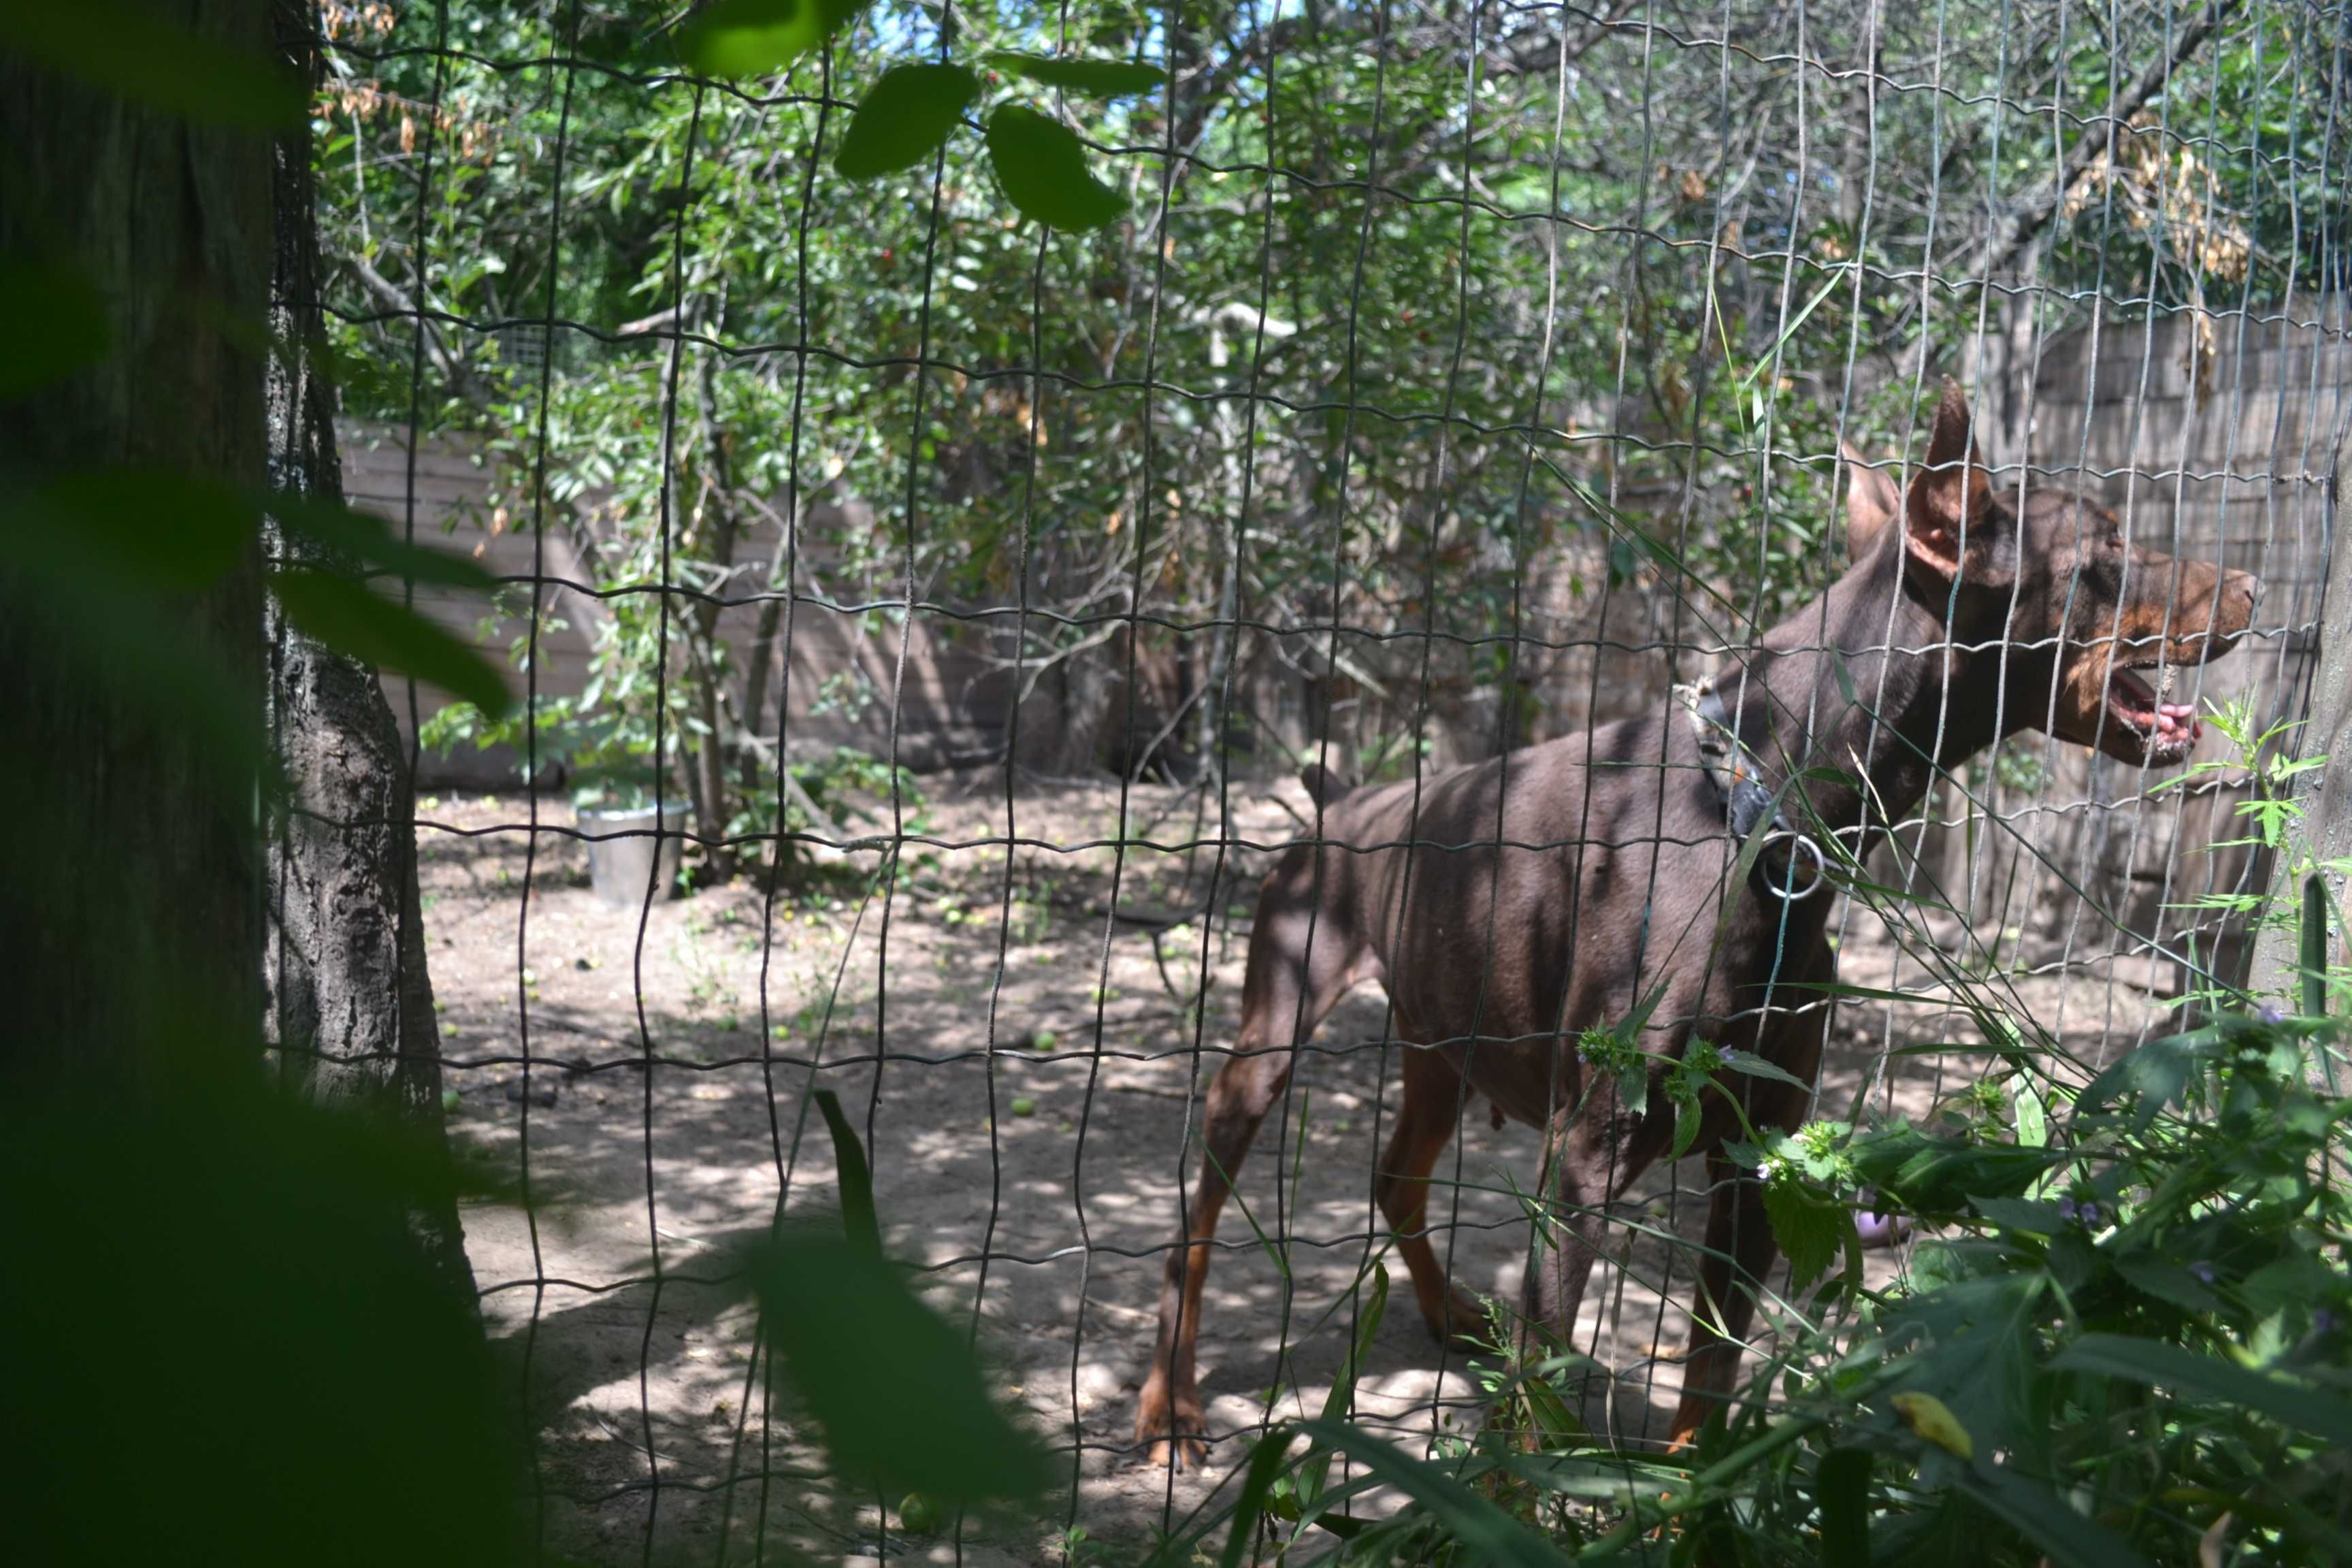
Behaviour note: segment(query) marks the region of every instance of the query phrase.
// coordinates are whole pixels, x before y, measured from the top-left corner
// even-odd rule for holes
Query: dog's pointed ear
[[[1851,442],[1840,441],[1840,454],[1848,477],[1845,507],[1849,562],[1859,562],[1867,556],[1884,535],[1887,526],[1895,521],[1901,509],[1901,495],[1892,477],[1883,469],[1873,468]]]
[[[1914,561],[1948,581],[1960,574],[1964,536],[1975,567],[1984,563],[1978,547],[1991,543],[1986,533],[1991,501],[1990,477],[1972,436],[1971,416],[1966,395],[1948,376],[1944,383],[1925,463],[1910,488],[1907,503],[1907,549]],[[1982,581],[1982,573],[1972,569],[1970,578]]]

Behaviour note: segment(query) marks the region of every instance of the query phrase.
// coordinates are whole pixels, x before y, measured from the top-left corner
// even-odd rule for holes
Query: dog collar
[[[1692,726],[1700,751],[1701,769],[1716,796],[1733,841],[1744,845],[1759,822],[1770,818],[1749,876],[1760,891],[1787,902],[1800,901],[1818,891],[1825,880],[1825,861],[1818,843],[1794,827],[1763,781],[1763,770],[1751,751],[1741,741],[1712,679],[1674,686],[1673,696]]]

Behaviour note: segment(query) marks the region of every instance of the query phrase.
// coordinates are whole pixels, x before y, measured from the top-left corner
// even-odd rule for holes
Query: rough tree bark
[[[11,765],[0,798],[11,819],[0,854],[0,943],[11,968],[5,1067],[20,1082],[157,1097],[199,1055],[249,1050],[260,1016],[261,889],[249,757],[224,763],[220,742],[156,700],[138,650],[167,638],[260,727],[262,582],[258,547],[249,547],[205,589],[163,597],[134,626],[118,584],[95,580],[68,604],[31,589],[13,550],[1,563],[0,679]],[[253,131],[194,124],[169,111],[131,104],[0,51],[0,256],[47,264],[88,280],[102,302],[109,352],[66,380],[0,408],[0,474],[11,492],[55,474],[109,467],[163,469],[257,489],[265,478],[264,350],[252,326],[264,319],[270,272],[269,141]],[[259,5],[193,0],[175,8],[184,25],[255,56],[268,47],[268,10]]]
[[[413,763],[373,670],[272,619],[268,696],[272,737],[288,791],[270,836],[268,876],[270,1021],[279,1069],[320,1100],[360,1102],[387,1110],[437,1139],[444,1126],[438,1029],[422,922],[415,840]],[[267,389],[270,481],[273,490],[338,503],[343,499],[331,388],[323,373],[314,189],[307,124],[277,140],[273,171],[276,240],[269,307],[273,350]],[[475,1297],[457,1211],[452,1205],[415,1216],[414,1227],[439,1272],[471,1309]],[[279,50],[307,81],[316,80],[315,14],[304,0],[273,0]]]
[[[2306,864],[2352,859],[2352,638],[2343,634],[2352,624],[2352,552],[2346,549],[2346,529],[2352,526],[2352,508],[2346,497],[2344,462],[2349,444],[2334,453],[2328,469],[2329,536],[2321,618],[2305,715],[2307,721],[2295,739],[2300,755],[2326,757],[2326,765],[2303,774],[2296,782],[2303,816],[2289,830],[2284,853],[2272,857],[2270,906],[2273,910],[2295,911],[2301,908],[2302,889],[2296,868]],[[2247,986],[2258,998],[2294,997],[2299,987],[2299,933],[2290,925],[2272,925],[2257,933]],[[2344,963],[2352,932],[2335,931],[2329,950],[2334,962]],[[2331,878],[2328,886],[2340,906],[2352,903],[2343,879]]]

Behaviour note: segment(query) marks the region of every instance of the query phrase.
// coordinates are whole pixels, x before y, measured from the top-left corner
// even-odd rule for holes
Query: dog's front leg
[[[1779,1256],[1756,1173],[1738,1165],[1717,1149],[1708,1154],[1709,1214],[1681,1394],[1671,1429],[1671,1445],[1681,1447],[1716,1410],[1725,1406],[1736,1382],[1762,1283]],[[1752,1126],[1792,1133],[1801,1122],[1809,1101],[1804,1092],[1768,1080],[1750,1079],[1747,1086],[1747,1114]],[[1774,1050],[1791,1073],[1809,1080],[1816,1074],[1827,1015],[1810,1012],[1780,1033]]]
[[[1758,1291],[1779,1254],[1762,1200],[1762,1184],[1752,1171],[1744,1169],[1718,1152],[1708,1154],[1706,1167],[1711,1195],[1699,1285],[1685,1362],[1683,1389],[1671,1428],[1671,1446],[1680,1448],[1712,1414],[1727,1404],[1755,1313]]]
[[[1521,1352],[1527,1364],[1572,1347],[1577,1321],[1593,1266],[1599,1259],[1607,1226],[1607,1204],[1631,1183],[1649,1159],[1638,1134],[1642,1117],[1622,1110],[1613,1086],[1597,1086],[1591,1097],[1556,1110],[1547,1144],[1554,1202],[1549,1225],[1538,1227],[1527,1283]]]

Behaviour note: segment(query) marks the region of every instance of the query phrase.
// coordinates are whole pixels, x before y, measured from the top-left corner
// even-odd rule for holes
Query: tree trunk
[[[257,759],[218,731],[259,730],[263,662],[260,552],[251,542],[205,588],[133,597],[129,584],[95,578],[68,597],[38,588],[21,556],[0,564],[0,672],[12,762],[0,795],[9,823],[0,858],[0,946],[10,957],[8,1069],[35,1083],[153,1096],[172,1079],[250,1049],[260,1016],[261,887],[253,817]],[[193,124],[166,110],[132,105],[0,51],[0,256],[47,264],[94,285],[107,327],[105,357],[0,409],[0,468],[11,488],[51,475],[105,468],[162,469],[257,491],[265,477],[264,321],[270,271],[269,140],[257,132]],[[268,48],[268,10],[259,5],[184,0],[176,15],[198,33],[252,56]],[[163,694],[198,683],[220,703],[216,724],[194,724]],[[179,656],[175,668],[157,673],[146,653],[166,646]]]
[[[287,790],[268,846],[270,1026],[280,1071],[319,1099],[376,1107],[439,1139],[444,1126],[438,1030],[421,915],[414,824],[413,763],[374,671],[272,618],[269,695],[272,736]],[[271,489],[340,505],[342,495],[331,390],[322,370],[318,243],[308,126],[278,140],[274,173],[276,252],[269,308],[273,353],[267,388]],[[413,1216],[413,1227],[445,1282],[474,1310],[474,1285],[454,1205]],[[275,0],[279,48],[307,81],[315,80],[314,14],[304,0]]]
[[[2343,471],[2344,447],[2339,447],[2329,467],[2329,501],[2332,509],[2319,635],[2315,640],[2304,729],[2296,736],[2300,754],[2325,757],[2325,766],[2303,773],[2295,782],[2303,814],[2289,830],[2284,852],[2272,856],[2269,911],[2290,918],[2258,931],[2247,988],[2256,996],[2292,1007],[2299,992],[2299,932],[2292,919],[2301,908],[2303,877],[2312,865],[2352,859],[2352,638],[2344,634],[2352,625],[2352,551],[2347,551],[2345,529],[2352,524],[2352,505],[2347,505]],[[2343,963],[2352,932],[2336,931],[2328,944],[2332,963]],[[2325,880],[2339,909],[2352,904],[2344,879],[2329,876]]]

